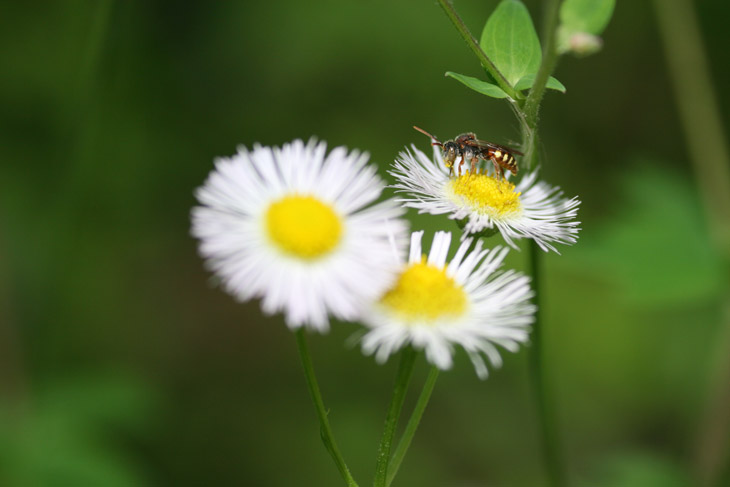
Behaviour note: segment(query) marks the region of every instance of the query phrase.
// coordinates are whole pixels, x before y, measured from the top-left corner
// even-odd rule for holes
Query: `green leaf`
[[[445,76],[454,78],[462,83],[466,86],[482,94],[496,98],[505,98],[509,96],[500,88],[497,85],[472,77],[449,71],[445,73]]]
[[[668,168],[666,163],[649,163],[642,161],[620,161],[621,168],[632,168],[623,172],[623,191],[616,195],[616,201],[612,209],[614,216],[589,236],[583,237],[572,258],[585,268],[600,272],[607,278],[615,282],[630,303],[660,306],[678,306],[716,299],[727,282],[720,256],[712,247],[703,228],[703,210],[698,196],[686,178]]]
[[[626,451],[607,458],[599,464],[600,472],[600,485],[604,487],[643,487],[647,486],[680,487],[691,485],[692,481],[688,472],[670,458],[659,456],[656,452]]]
[[[602,46],[602,41],[598,36],[604,30],[611,18],[615,4],[615,0],[564,0],[560,10],[560,19],[561,23],[558,30],[558,52],[571,52],[580,56],[590,55],[600,50]]]
[[[481,47],[513,87],[525,75],[537,73],[541,62],[541,47],[529,13],[525,6],[518,0],[503,0],[488,19],[483,30],[480,42]]]
[[[523,90],[531,88],[534,82],[535,78],[535,74],[530,74],[525,76],[518,81],[514,87],[517,90]],[[566,93],[566,88],[560,81],[553,77],[549,77],[546,88],[558,91],[562,93]]]
[[[561,27],[570,32],[583,32],[595,35],[600,35],[607,25],[612,16],[615,4],[615,0],[565,0],[562,5],[560,11],[560,15]]]

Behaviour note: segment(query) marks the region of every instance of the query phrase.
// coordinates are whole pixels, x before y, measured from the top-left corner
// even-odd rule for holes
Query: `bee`
[[[515,176],[519,170],[514,155],[523,155],[523,153],[507,147],[477,139],[476,134],[470,132],[459,135],[454,139],[442,143],[434,136],[419,127],[413,126],[416,130],[428,136],[433,140],[432,145],[441,147],[443,151],[444,162],[449,169],[449,176],[454,175],[454,165],[458,157],[462,157],[458,167],[458,175],[461,176],[464,161],[470,161],[470,174],[475,174],[477,164],[480,159],[491,161],[494,166],[495,174],[500,180],[504,178],[503,170],[508,170]]]

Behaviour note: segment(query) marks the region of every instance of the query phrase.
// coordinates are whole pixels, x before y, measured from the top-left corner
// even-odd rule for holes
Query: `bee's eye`
[[[452,163],[455,161],[456,157],[456,153],[454,148],[453,147],[449,147],[445,152],[444,157],[445,161]]]

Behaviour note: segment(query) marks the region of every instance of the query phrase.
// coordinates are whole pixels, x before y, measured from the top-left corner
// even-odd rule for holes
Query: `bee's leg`
[[[471,160],[471,164],[470,173],[471,175],[475,175],[476,173],[476,165],[478,161],[478,158],[476,157],[472,157]]]
[[[453,163],[450,167],[449,165],[449,177],[452,177],[454,174]]]
[[[495,173],[494,177],[500,182],[503,178],[501,167],[498,162],[493,156],[491,160],[494,166],[495,172]]]
[[[461,176],[462,174],[462,167],[464,163],[464,158],[463,155],[459,163],[458,170],[458,175]]]

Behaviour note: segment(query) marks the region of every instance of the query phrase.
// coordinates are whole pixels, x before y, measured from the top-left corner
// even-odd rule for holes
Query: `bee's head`
[[[443,155],[445,164],[448,168],[452,167],[457,157],[459,148],[457,144],[452,141],[445,142],[442,147],[443,149]]]

